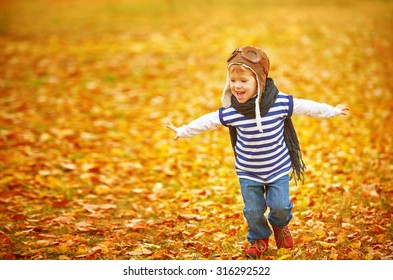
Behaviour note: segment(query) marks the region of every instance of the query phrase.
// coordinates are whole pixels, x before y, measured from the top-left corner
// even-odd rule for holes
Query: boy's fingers
[[[170,129],[176,133],[177,133],[177,127],[176,127],[171,123],[170,123],[167,125],[165,126]],[[174,140],[176,140],[180,137],[176,134],[176,137],[175,135]]]
[[[170,129],[175,131],[176,130],[176,126],[175,128],[174,125],[171,123],[170,123],[167,125],[165,126]]]
[[[335,107],[338,108],[341,110],[341,115],[348,115],[349,108],[348,106],[343,104],[340,104]]]
[[[342,110],[342,114],[344,115],[348,115],[349,111],[349,108],[346,106],[341,109]]]

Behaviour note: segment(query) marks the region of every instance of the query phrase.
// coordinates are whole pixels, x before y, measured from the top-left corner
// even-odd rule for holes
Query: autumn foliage
[[[290,225],[294,239],[294,250],[276,249],[274,240],[262,259],[393,259],[392,221],[393,169],[392,113],[393,109],[393,6],[391,1],[314,1],[310,0],[262,1],[204,1],[46,0],[28,1],[1,1],[0,28],[0,259],[243,259],[247,228],[242,212],[243,206],[238,183],[233,167],[234,162],[227,129],[223,128],[188,139],[173,140],[173,133],[164,127],[170,121],[179,126],[220,107],[221,92],[225,81],[225,60],[235,47],[248,44],[264,48],[272,61],[270,75],[281,90],[299,97],[332,104],[345,103],[351,108],[350,116],[331,119],[293,118],[304,154],[307,167],[304,184],[291,182],[291,198],[294,204],[294,217]]]

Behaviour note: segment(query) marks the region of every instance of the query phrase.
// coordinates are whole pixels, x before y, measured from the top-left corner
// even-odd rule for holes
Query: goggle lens
[[[262,56],[256,51],[253,48],[249,47],[246,47],[242,48],[238,48],[231,54],[227,60],[227,62],[229,62],[234,58],[236,57],[238,53],[240,53],[244,59],[248,61],[253,63],[257,63],[261,61],[262,60]]]

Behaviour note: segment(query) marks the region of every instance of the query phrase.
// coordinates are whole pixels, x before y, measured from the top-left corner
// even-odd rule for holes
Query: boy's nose
[[[241,83],[235,83],[235,87],[236,89],[240,89],[242,87]]]

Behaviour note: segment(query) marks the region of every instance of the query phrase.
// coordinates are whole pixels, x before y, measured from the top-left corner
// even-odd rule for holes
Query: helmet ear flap
[[[263,55],[261,60],[260,63],[262,66],[266,75],[267,77],[270,69],[270,61],[268,57],[264,52],[263,54],[265,55]]]

